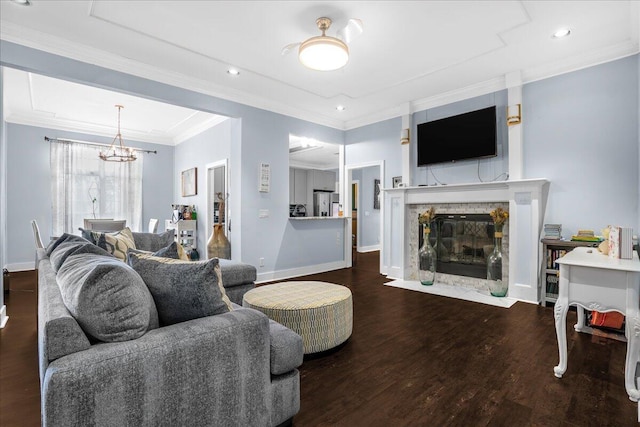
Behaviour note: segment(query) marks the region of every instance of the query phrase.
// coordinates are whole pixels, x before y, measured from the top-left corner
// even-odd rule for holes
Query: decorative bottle
[[[503,297],[507,294],[508,284],[502,280],[502,252],[503,224],[495,224],[494,243],[494,248],[492,253],[487,258],[487,281],[489,290],[492,296]]]
[[[435,279],[437,255],[435,250],[429,241],[430,233],[430,224],[425,224],[423,228],[423,237],[424,235],[423,243],[419,251],[419,279],[422,285],[428,286],[433,285]]]

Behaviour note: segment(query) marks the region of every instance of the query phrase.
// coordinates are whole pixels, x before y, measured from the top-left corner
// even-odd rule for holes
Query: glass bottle
[[[437,255],[435,250],[429,241],[430,231],[430,224],[425,224],[423,228],[423,233],[424,239],[418,255],[419,259],[419,279],[421,284],[427,286],[433,285],[435,279]]]
[[[501,297],[507,296],[508,284],[502,280],[502,252],[503,224],[495,224],[494,243],[494,248],[492,253],[487,258],[487,281],[489,290],[492,296]]]

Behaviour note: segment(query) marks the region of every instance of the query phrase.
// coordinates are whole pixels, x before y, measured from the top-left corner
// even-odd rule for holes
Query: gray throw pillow
[[[104,256],[113,257],[107,251],[87,241],[66,241],[57,246],[50,255],[50,259],[53,270],[57,272],[69,256],[82,253],[91,253]]]
[[[145,284],[138,274],[128,265],[112,257],[92,254],[80,254],[69,256],[58,272],[56,277],[62,296],[64,304],[87,335],[97,340],[105,342],[114,342],[130,340],[138,338],[150,330],[158,327],[158,318],[154,302]]]
[[[140,249],[153,252],[157,251],[171,244],[174,240],[175,233],[173,229],[163,233],[155,234],[157,233],[132,232],[136,249]]]
[[[54,241],[53,241],[47,246],[46,251],[47,256],[50,256],[53,251],[61,244],[65,242],[73,241],[80,242],[87,242],[87,240],[82,237],[72,234],[64,233],[64,234]]]
[[[222,282],[219,264],[216,258],[206,261],[192,262],[158,257],[148,254],[128,253],[128,262],[140,275],[151,292],[157,308],[161,325],[168,325],[193,319],[232,311],[231,303],[226,295]]]
[[[95,242],[93,238],[92,231],[90,230],[86,230],[80,227],[80,228],[77,229],[81,232],[81,236],[90,242],[95,244]]]
[[[133,248],[128,249],[127,253],[150,254],[154,256],[161,257],[176,259],[181,259],[178,248],[178,244],[176,242],[172,242],[169,246],[162,248],[155,252],[148,251],[137,249],[131,249]]]

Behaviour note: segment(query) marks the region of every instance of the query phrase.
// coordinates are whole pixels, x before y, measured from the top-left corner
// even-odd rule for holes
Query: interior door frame
[[[206,182],[207,206],[206,210],[207,236],[211,233],[214,225],[213,220],[214,216],[213,209],[213,204],[215,200],[215,194],[213,194],[213,189],[211,185],[210,186],[213,170],[221,166],[225,167],[224,176],[225,184],[224,186],[225,194],[229,194],[229,159],[226,158],[206,165]],[[225,235],[229,236],[229,229],[230,225],[229,216],[229,204],[225,202],[225,210],[224,214],[225,222]]]
[[[344,170],[345,176],[343,188],[344,199],[343,199],[347,221],[345,223],[344,235],[348,236],[351,230],[352,224],[352,188],[351,184],[353,179],[352,175],[353,169],[363,169],[369,167],[375,166],[379,167],[381,185],[384,187],[385,179],[385,160],[374,161],[345,165]],[[385,218],[384,213],[384,194],[380,195],[380,210],[381,214],[379,236],[381,249],[383,246],[383,235]],[[345,253],[345,262],[347,267],[352,267],[351,239],[344,239],[345,245],[344,249]],[[382,269],[382,250],[380,250],[380,269]],[[361,225],[358,220],[358,234],[357,239],[360,239],[360,233],[359,228]],[[358,200],[361,200],[360,193]]]

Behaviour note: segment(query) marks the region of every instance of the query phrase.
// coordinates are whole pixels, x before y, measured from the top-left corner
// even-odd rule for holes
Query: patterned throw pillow
[[[92,232],[93,239],[96,245],[102,248],[122,261],[126,261],[127,255],[127,251],[129,248],[136,249],[136,248],[131,230],[128,227],[120,231],[111,233],[99,232]]]
[[[128,254],[128,262],[141,277],[149,289],[154,300],[161,325],[169,325],[189,320],[228,312],[232,310],[232,305],[226,294],[222,284],[220,267],[217,259],[193,262],[158,257],[148,254],[138,254],[133,252]]]

